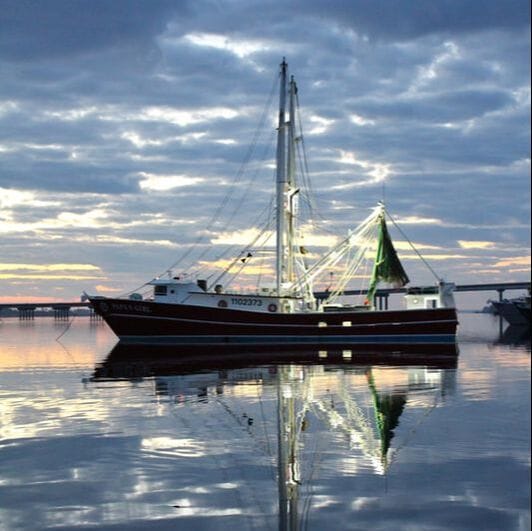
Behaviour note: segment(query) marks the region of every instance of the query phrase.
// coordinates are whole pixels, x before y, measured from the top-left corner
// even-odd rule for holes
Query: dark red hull
[[[108,298],[91,300],[93,307],[122,341],[132,343],[156,344],[160,343],[189,345],[208,344],[255,344],[260,343],[273,345],[322,344],[358,344],[371,345],[394,344],[446,344],[455,342],[457,323],[456,310],[443,308],[414,310],[318,312],[292,314],[266,313],[187,305],[179,305]]]

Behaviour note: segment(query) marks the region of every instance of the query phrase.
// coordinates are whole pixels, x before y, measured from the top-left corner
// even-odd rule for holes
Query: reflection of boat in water
[[[527,324],[530,325],[531,313],[531,296],[526,296],[528,297],[524,297],[520,300],[515,301],[515,305],[524,318]]]
[[[304,145],[298,114],[298,92],[294,78],[288,79],[287,64],[283,59],[280,70],[280,101],[278,118],[275,195],[263,226],[247,248],[225,261],[225,270],[194,279],[181,273],[176,276],[168,269],[168,276],[159,277],[146,284],[153,287],[153,293],[146,298],[136,292],[127,298],[90,297],[91,304],[121,340],[133,343],[204,344],[332,344],[359,343],[367,345],[454,343],[456,334],[457,318],[452,292],[454,285],[439,280],[429,294],[419,290],[406,296],[407,309],[379,310],[374,307],[377,284],[381,281],[400,286],[407,285],[409,279],[398,257],[386,225],[387,212],[382,203],[354,230],[337,245],[325,252],[310,254],[303,239],[303,208],[313,211],[314,200],[306,193],[308,177],[303,151]],[[364,305],[342,305],[339,298],[348,283],[365,269],[367,254],[375,257]],[[252,291],[232,290],[219,284],[222,278],[234,281],[237,275],[245,273],[248,263],[260,270],[259,281]],[[335,286],[330,286],[325,302],[315,296],[314,284],[325,275],[335,272]],[[204,260],[197,267],[204,269],[217,268],[214,264]],[[251,287],[248,280],[243,287]]]
[[[530,350],[531,340],[531,330],[529,326],[522,326],[510,325],[500,333],[499,337],[496,343],[498,344],[518,346],[519,345],[527,346]]]
[[[153,377],[155,394],[177,412],[176,416],[194,429],[199,422],[198,411],[192,404],[212,404],[207,422],[217,430],[213,436],[222,437],[220,425],[233,426],[245,437],[247,433],[254,451],[273,451],[264,457],[277,468],[277,485],[279,529],[288,530],[303,529],[304,519],[309,518],[310,500],[308,493],[317,475],[314,459],[323,459],[314,455],[314,441],[320,440],[322,431],[334,434],[333,438],[342,449],[342,461],[352,474],[362,470],[373,475],[385,475],[418,426],[427,419],[427,413],[440,404],[446,395],[453,392],[457,352],[452,348],[436,357],[413,351],[412,364],[405,364],[405,356],[394,357],[394,352],[352,352],[350,358],[342,351],[329,352],[306,350],[266,353],[256,349],[252,352],[225,351],[218,359],[212,353],[203,358],[188,348],[178,356],[155,347],[127,346],[119,344],[95,371],[93,380],[103,383],[110,379],[129,379],[137,385],[139,377]],[[273,428],[277,433],[277,455],[267,440],[259,438]],[[245,417],[238,405],[247,392],[251,395],[245,403]],[[213,412],[226,417],[227,422],[213,421]],[[406,427],[401,431],[401,423],[406,416]]]
[[[291,363],[352,366],[379,365],[409,366],[417,364],[430,367],[453,368],[457,366],[458,348],[456,344],[436,345],[429,347],[418,345],[383,345],[378,350],[359,345],[338,345],[326,350],[320,345],[303,346],[298,349],[293,347],[282,349],[278,347],[274,350],[266,345],[235,346],[229,345],[213,347],[194,346],[146,345],[126,344],[118,342],[101,365],[97,366],[94,377],[99,379],[106,378],[125,378],[146,377],[178,373],[183,374],[207,370],[220,370],[235,369],[263,364],[276,365]]]
[[[530,326],[531,308],[531,296],[524,296],[511,299],[505,299],[498,301],[490,301],[495,310],[495,312],[507,321],[510,325],[517,326]]]

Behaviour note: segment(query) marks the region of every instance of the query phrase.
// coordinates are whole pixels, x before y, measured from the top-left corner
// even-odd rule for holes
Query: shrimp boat
[[[309,266],[306,249],[299,243],[300,232],[297,227],[300,190],[296,177],[297,143],[302,141],[295,110],[298,106],[297,87],[293,77],[288,78],[287,63],[283,60],[280,66],[280,87],[275,178],[275,188],[272,230],[275,243],[271,245],[274,279],[268,287],[257,288],[253,291],[234,292],[218,283],[208,285],[206,280],[175,276],[170,272],[147,283],[153,291],[147,296],[135,294],[122,298],[87,296],[95,310],[123,343],[198,345],[320,345],[325,344],[348,345],[428,345],[455,343],[457,323],[451,284],[440,281],[431,290],[413,289],[406,297],[406,309],[377,309],[375,303],[377,284],[382,281],[403,287],[410,281],[398,257],[386,225],[386,209],[382,203],[354,230],[338,244],[320,255]],[[375,258],[364,304],[347,305],[336,302],[364,256],[376,248]],[[348,256],[347,263],[336,287],[327,291],[327,297],[317,297],[313,286],[318,277],[336,268]],[[253,253],[247,252],[234,261],[243,264]]]

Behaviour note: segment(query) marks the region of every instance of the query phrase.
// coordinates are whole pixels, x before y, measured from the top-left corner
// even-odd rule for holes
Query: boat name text
[[[111,303],[111,309],[115,311],[132,311],[140,313],[152,313],[152,309],[147,305],[142,304],[120,303]]]

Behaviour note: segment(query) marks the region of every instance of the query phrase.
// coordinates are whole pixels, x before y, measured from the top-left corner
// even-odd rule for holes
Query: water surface
[[[530,332],[502,327],[489,315],[463,315],[461,321],[458,357],[431,357],[432,352],[418,353],[406,360],[389,353],[371,357],[355,351],[264,353],[250,361],[242,361],[236,352],[224,351],[224,362],[216,359],[217,352],[189,353],[185,362],[160,349],[141,352],[114,348],[116,340],[105,324],[78,317],[68,324],[43,317],[28,322],[7,318],[0,321],[0,529],[103,529],[375,529],[520,529],[530,529]]]

